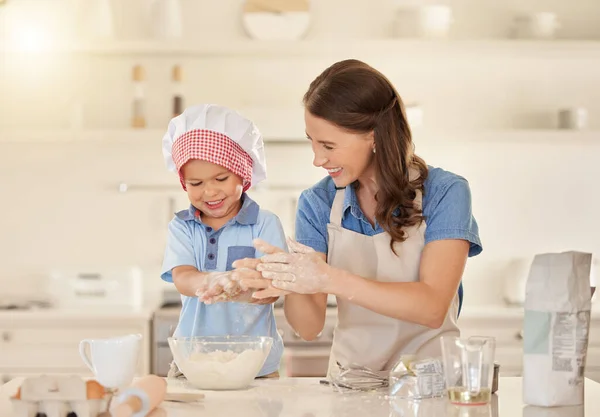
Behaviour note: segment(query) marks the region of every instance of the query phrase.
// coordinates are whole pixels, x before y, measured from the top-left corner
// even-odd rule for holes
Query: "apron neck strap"
[[[346,188],[342,189],[338,189],[335,196],[331,210],[330,215],[330,224],[341,227],[341,223],[343,211],[343,207]],[[414,205],[418,208],[422,210],[422,192],[417,189],[416,194],[414,201]]]
[[[341,227],[341,222],[343,211],[343,207],[345,192],[345,188],[343,189],[337,190],[331,210],[330,215],[330,223],[336,226]]]

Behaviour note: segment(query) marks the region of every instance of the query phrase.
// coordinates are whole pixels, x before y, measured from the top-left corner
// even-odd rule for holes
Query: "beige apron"
[[[337,361],[343,366],[358,365],[365,366],[375,371],[390,370],[402,355],[415,354],[419,358],[441,356],[440,335],[459,335],[457,320],[459,302],[457,294],[452,302],[443,324],[438,330],[381,315],[354,304],[349,300],[337,296],[338,310],[338,322],[335,330],[329,365],[329,376],[338,374]],[[421,255],[424,245],[425,222],[407,229],[408,238],[403,242],[396,242],[394,246],[398,257],[390,249],[390,237],[387,231],[370,237],[342,228],[341,223],[345,190],[338,190],[332,207],[328,227],[329,244],[328,249],[328,262],[332,267],[341,268],[359,276],[383,282],[415,282],[419,280],[419,270]],[[418,191],[414,203],[420,208],[422,203],[422,194]]]

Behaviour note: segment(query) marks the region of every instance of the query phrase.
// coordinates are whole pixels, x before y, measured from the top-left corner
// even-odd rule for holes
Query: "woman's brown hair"
[[[378,189],[375,197],[377,202],[376,219],[383,229],[391,235],[392,251],[394,242],[403,242],[407,237],[404,228],[418,224],[424,219],[421,208],[415,206],[416,189],[423,191],[423,185],[429,171],[424,160],[414,154],[414,146],[403,103],[400,96],[390,81],[381,73],[363,62],[356,60],[344,60],[334,64],[321,73],[311,84],[303,99],[305,108],[313,115],[328,121],[348,131],[364,133],[374,132],[375,148],[375,166]],[[409,167],[418,171],[418,178],[409,181]]]

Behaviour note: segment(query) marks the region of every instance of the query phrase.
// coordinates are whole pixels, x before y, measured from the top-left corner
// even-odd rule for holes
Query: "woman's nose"
[[[327,161],[328,160],[324,157],[319,155],[315,151],[313,161],[313,165],[316,167],[320,167],[324,165]]]

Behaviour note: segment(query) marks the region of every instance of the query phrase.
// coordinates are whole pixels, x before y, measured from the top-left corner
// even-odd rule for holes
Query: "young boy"
[[[162,280],[174,283],[182,298],[182,307],[178,325],[174,333],[174,337],[240,335],[270,336],[275,340],[269,355],[258,376],[276,376],[283,351],[283,343],[277,331],[272,304],[277,299],[253,300],[251,290],[243,292],[233,275],[232,264],[235,260],[263,256],[253,247],[253,239],[260,238],[287,251],[283,229],[277,215],[260,208],[245,192],[254,185],[266,178],[266,168],[262,136],[254,124],[233,110],[218,105],[199,105],[187,109],[180,115],[171,120],[163,140],[163,152],[168,169],[178,172],[182,187],[187,193],[191,204],[188,209],[178,212],[168,226],[168,237],[161,275]],[[173,362],[168,376],[182,376]]]

